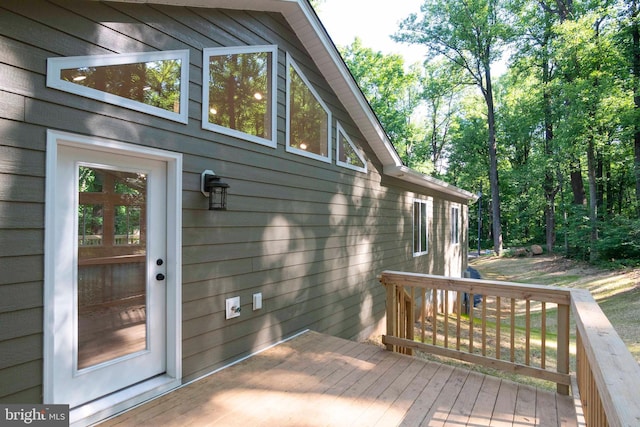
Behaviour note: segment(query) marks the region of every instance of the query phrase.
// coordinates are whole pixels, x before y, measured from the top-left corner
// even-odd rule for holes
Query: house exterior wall
[[[183,153],[182,296],[183,381],[189,381],[305,328],[347,338],[364,338],[383,326],[385,294],[376,277],[382,270],[389,269],[461,276],[466,263],[466,200],[447,200],[416,185],[382,175],[379,161],[283,17],[279,14],[148,5],[58,0],[51,1],[5,0],[0,5],[0,326],[0,403],[42,401],[43,326],[45,141],[48,128]],[[190,49],[189,122],[185,125],[48,88],[45,83],[47,57]],[[202,49],[210,46],[278,45],[278,145],[276,149],[201,129]],[[289,52],[332,111],[332,145],[335,152],[336,119],[363,150],[370,164],[366,174],[285,152],[285,52]],[[412,256],[413,198],[433,198],[433,212],[428,255]],[[210,212],[200,189],[200,173],[211,168],[231,185],[227,212]],[[455,248],[450,241],[450,203],[461,204],[461,241]],[[225,298],[240,295],[243,309],[240,318],[224,320]],[[263,292],[263,310],[251,311],[252,294]]]

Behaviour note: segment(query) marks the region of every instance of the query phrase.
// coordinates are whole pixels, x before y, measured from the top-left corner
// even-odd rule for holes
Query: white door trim
[[[182,154],[105,139],[52,130],[47,130],[46,184],[45,203],[45,269],[44,292],[44,357],[43,380],[43,403],[51,403],[55,400],[53,384],[54,332],[53,328],[56,313],[53,302],[54,254],[56,250],[54,234],[55,202],[57,189],[55,183],[58,161],[58,146],[67,146],[148,158],[167,162],[167,249],[166,288],[167,317],[166,322],[167,365],[165,374],[74,409],[71,414],[71,423],[88,424],[97,421],[176,387],[180,384],[182,372],[181,316],[181,275],[182,179]]]

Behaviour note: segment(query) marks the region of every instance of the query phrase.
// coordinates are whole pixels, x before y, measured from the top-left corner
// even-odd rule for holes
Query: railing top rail
[[[387,270],[381,273],[380,280],[382,284],[394,284],[429,289],[440,289],[454,291],[459,291],[476,294],[549,302],[564,305],[569,305],[571,300],[571,289],[542,285],[533,285],[510,282],[475,279],[459,278],[431,275],[427,274],[392,271]]]
[[[640,426],[640,366],[631,354],[598,304],[588,290],[572,290],[572,307],[577,329],[580,335],[602,402],[610,426]]]

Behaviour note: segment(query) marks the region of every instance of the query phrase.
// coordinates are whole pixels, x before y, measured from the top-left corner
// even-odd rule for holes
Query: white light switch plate
[[[257,294],[253,294],[253,308],[254,312],[256,310],[262,309],[262,293],[255,293]]]

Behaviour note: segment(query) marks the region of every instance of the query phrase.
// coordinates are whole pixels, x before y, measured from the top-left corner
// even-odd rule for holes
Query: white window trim
[[[461,217],[460,215],[461,211],[461,207],[457,204],[453,204],[451,207],[451,226],[450,224],[451,232],[451,241],[452,245],[460,245],[460,233]]]
[[[344,130],[340,123],[341,122],[336,121],[336,131],[337,135],[336,140],[337,151],[336,158],[336,165],[360,172],[367,173],[367,163],[362,152],[358,149],[349,136]],[[341,134],[347,142],[354,151],[359,159],[364,165],[364,167],[357,166],[340,160],[342,152],[342,146],[339,140]]]
[[[429,250],[430,242],[429,240],[430,236],[430,227],[432,219],[433,209],[433,203],[432,199],[426,199],[414,198],[411,203],[412,219],[412,226],[413,230],[412,239],[412,246],[413,256],[415,257],[428,254]],[[415,240],[416,232],[419,232],[420,225],[416,231],[415,210],[414,206],[416,202],[426,206],[426,219],[427,223],[425,228],[426,238],[426,248],[420,248],[425,250],[415,251]],[[421,215],[419,219],[421,220]]]
[[[171,51],[164,51],[114,54],[47,58],[47,73],[46,82],[49,87],[89,98],[182,123],[188,123],[189,80],[189,50],[175,50]],[[177,59],[181,60],[180,93],[180,112],[177,113],[108,93],[60,79],[60,72],[64,69],[97,66],[119,65],[164,60]]]
[[[245,140],[275,148],[277,147],[277,93],[278,71],[278,58],[277,60],[278,49],[276,45],[266,45],[262,46],[250,46],[207,48],[203,49],[203,73],[202,96],[202,128]],[[210,81],[209,62],[209,56],[251,53],[260,53],[269,51],[272,55],[271,60],[271,85],[272,89],[270,94],[272,115],[271,120],[271,127],[272,131],[270,139],[264,138],[246,133],[238,130],[229,128],[209,122],[209,85]]]
[[[287,93],[286,100],[286,151],[317,160],[328,163],[332,163],[331,153],[332,153],[331,137],[332,117],[330,110],[296,63],[287,52],[286,61],[286,89]],[[290,113],[291,106],[290,91],[291,80],[290,73],[292,67],[325,111],[327,115],[327,156],[323,156],[290,146],[290,122],[291,118]]]

